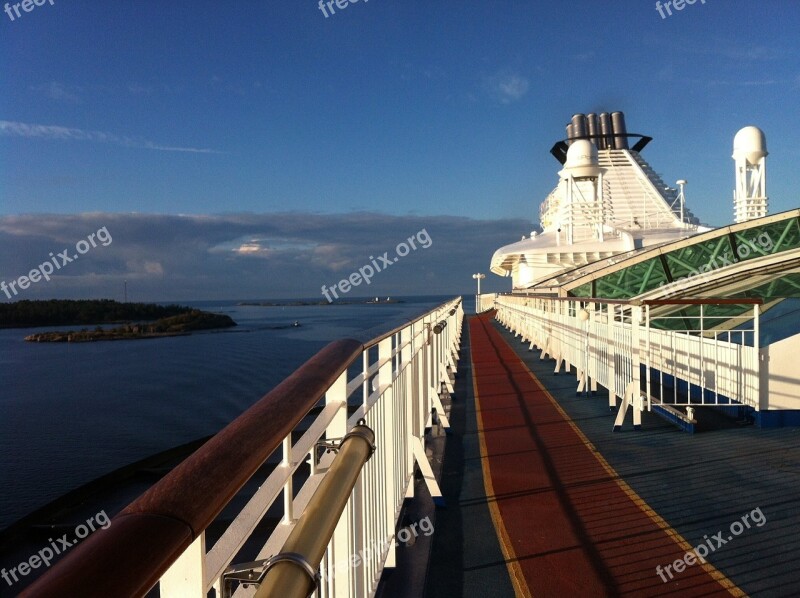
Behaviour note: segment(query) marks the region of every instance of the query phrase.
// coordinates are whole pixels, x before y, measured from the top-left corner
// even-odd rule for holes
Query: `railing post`
[[[378,368],[377,379],[379,389],[384,389],[382,399],[382,424],[379,435],[382,449],[381,462],[384,466],[384,489],[387,499],[387,508],[384,514],[385,519],[384,528],[393,534],[398,502],[397,477],[398,473],[398,443],[395,427],[397,423],[394,396],[392,362],[392,336],[378,342],[378,361],[383,364]],[[394,541],[387,556],[386,567],[396,567]]]
[[[754,360],[752,377],[754,380],[754,395],[751,400],[756,406],[756,411],[769,408],[769,399],[768,376],[761,377],[761,369],[762,365],[760,347],[760,305],[753,304],[754,338],[753,342],[754,350]],[[762,384],[768,387],[762,389]]]
[[[402,349],[400,354],[401,359],[403,391],[405,395],[403,399],[405,406],[404,414],[405,418],[405,433],[412,436],[416,436],[420,433],[419,424],[419,386],[417,362],[414,358],[415,342],[414,338],[416,323],[412,323],[401,330],[399,336]],[[405,479],[409,479],[413,474],[413,454],[411,444],[406,442],[405,468],[404,475]],[[413,496],[413,482],[409,487],[407,495]]]
[[[616,320],[617,305],[608,305],[608,314],[607,316],[609,336],[609,374],[609,408],[613,410],[616,406],[617,390],[617,376],[616,353],[618,328]]]
[[[349,592],[350,578],[350,567],[335,567],[350,558],[350,527],[351,518],[349,509],[345,508],[332,536],[328,549],[328,566],[335,574],[330,582],[331,596],[347,596]],[[330,439],[343,438],[347,432],[347,416],[346,401],[347,371],[345,370],[337,379],[325,394],[325,402],[326,406],[333,404],[341,405],[339,409],[326,430],[326,438]]]
[[[284,486],[283,494],[284,496],[284,509],[283,524],[290,524],[294,519],[294,513],[293,504],[294,500],[293,481],[292,476],[289,476]],[[293,465],[291,458],[292,448],[291,434],[284,438],[282,447],[283,455],[281,466],[291,469]]]
[[[205,532],[203,531],[162,576],[159,582],[159,591],[162,596],[193,598],[206,595],[206,590],[204,586],[205,572],[205,559],[206,555],[205,544]]]
[[[650,305],[645,305],[645,328],[644,333],[646,337],[645,358],[646,356],[646,386],[647,392],[646,397],[648,411],[651,411],[652,407],[651,402],[651,370],[652,366],[651,353],[651,332],[650,309]],[[659,395],[663,394],[661,388],[659,388]],[[659,396],[661,402],[663,402],[663,397]]]
[[[640,346],[640,337],[642,321],[642,306],[633,306],[631,310],[631,342],[632,394],[631,398],[632,402],[633,412],[634,429],[641,429],[642,407],[642,400],[640,362],[641,347]]]
[[[347,373],[345,370],[336,380],[325,394],[325,405],[338,404],[340,408],[336,415],[326,429],[326,438],[343,438],[347,431],[347,416],[346,401]]]

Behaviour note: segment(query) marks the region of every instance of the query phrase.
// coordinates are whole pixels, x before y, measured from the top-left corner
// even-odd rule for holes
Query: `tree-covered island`
[[[27,301],[0,304],[0,328],[19,328],[23,327],[93,325],[98,326],[93,330],[65,331],[38,333],[27,336],[25,340],[36,342],[78,342],[154,338],[187,334],[195,331],[227,328],[237,325],[228,315],[206,312],[186,306],[174,305],[165,306],[142,303],[121,303],[110,300],[65,300]],[[111,328],[101,328],[101,324],[121,324]]]

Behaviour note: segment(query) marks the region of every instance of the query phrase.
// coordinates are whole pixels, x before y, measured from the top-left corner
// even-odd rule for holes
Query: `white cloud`
[[[120,136],[112,133],[53,125],[34,124],[12,121],[0,120],[0,135],[12,137],[33,138],[47,140],[73,140],[115,144],[120,146],[161,151],[196,153],[218,153],[212,149],[163,145],[151,141],[124,136]]]
[[[54,100],[77,104],[83,103],[79,95],[83,89],[76,87],[71,89],[59,82],[52,81],[49,83],[37,86],[31,87],[33,91],[43,92],[46,97]]]
[[[133,82],[132,82],[127,85],[128,92],[134,95],[149,95],[153,93],[153,89],[151,87],[143,85]]]
[[[508,71],[502,71],[486,79],[486,85],[491,96],[505,104],[507,104],[518,101],[527,94],[530,84],[528,79],[516,73]]]
[[[709,87],[714,86],[729,86],[752,87],[770,86],[778,84],[778,81],[771,79],[765,80],[740,80],[736,81],[728,80],[709,80],[707,84]]]

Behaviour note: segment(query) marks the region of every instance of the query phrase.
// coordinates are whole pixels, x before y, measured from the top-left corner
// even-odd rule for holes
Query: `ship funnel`
[[[599,140],[596,136],[599,135],[599,126],[598,122],[597,115],[593,113],[591,113],[586,116],[588,134],[592,142],[599,148]]]
[[[768,154],[765,133],[756,126],[748,126],[741,129],[734,137],[732,157],[735,161],[736,177],[736,188],[734,194],[734,221],[738,223],[766,216],[768,212],[768,200],[766,190],[766,158]]]
[[[629,149],[627,136],[627,132],[624,115],[622,112],[613,112],[611,115],[612,126],[615,137],[613,138],[614,146],[613,144],[614,149]]]
[[[574,114],[571,120],[574,136],[576,138],[584,138],[587,134],[587,130],[586,115],[578,113],[580,114]]]
[[[609,136],[612,134],[611,118],[608,113],[602,112],[599,116],[599,134],[601,135],[599,149],[613,149],[613,138]]]
[[[567,160],[567,151],[576,141],[581,140],[589,141],[598,150],[628,150],[636,152],[641,152],[653,138],[628,132],[626,126],[624,112],[617,111],[610,113],[606,112],[585,114],[581,113],[574,114],[566,125],[566,138],[555,143],[550,152],[563,166]],[[633,143],[628,142],[630,138],[639,138]]]

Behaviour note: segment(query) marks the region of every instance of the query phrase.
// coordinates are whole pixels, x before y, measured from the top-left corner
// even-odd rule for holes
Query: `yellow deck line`
[[[673,528],[628,485],[624,480],[605,459],[591,442],[563,409],[556,400],[524,362],[515,352],[515,355],[533,380],[558,411],[562,415],[584,444],[592,453],[601,465],[614,480],[624,493],[685,552],[692,552],[695,548],[678,532]],[[704,563],[697,562],[705,571],[733,596],[740,598],[746,598],[747,594],[721,572],[708,562]]]
[[[483,425],[474,361],[472,357],[472,351],[470,351],[473,389],[475,400],[479,443],[483,477],[488,506],[492,520],[515,593],[518,598],[531,598],[531,593],[515,552],[513,545],[506,529],[496,501],[492,481],[487,449],[483,432]]]

